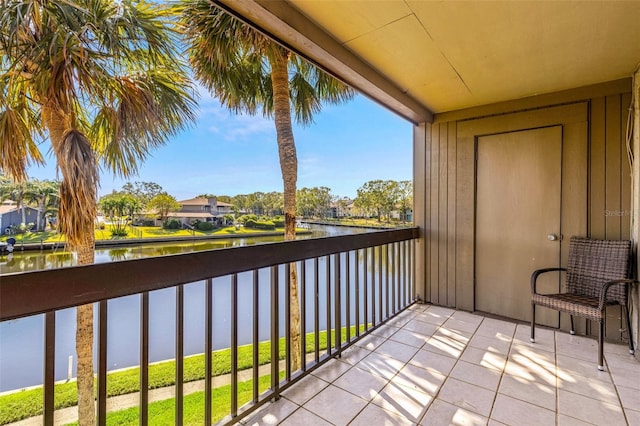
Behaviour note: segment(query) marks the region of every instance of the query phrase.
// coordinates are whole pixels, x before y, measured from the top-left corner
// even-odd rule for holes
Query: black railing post
[[[279,322],[279,290],[278,267],[274,265],[271,269],[271,323],[271,387],[273,394],[273,399],[276,400],[280,398],[279,391]]]
[[[43,422],[45,426],[53,426],[54,422],[54,414],[55,404],[54,400],[55,390],[55,322],[55,311],[45,313],[44,323],[45,321],[45,335],[44,344],[45,348],[44,369]]]
[[[237,416],[238,408],[238,278],[236,273],[231,276],[231,340],[230,344],[231,356],[231,416],[232,418]]]
[[[341,261],[340,262],[341,253],[333,254],[334,260],[334,297],[335,333],[335,338],[336,356],[341,357],[342,328],[341,315]]]
[[[176,288],[176,317],[175,354],[176,358],[175,399],[175,424],[179,426],[183,424],[183,401],[184,359],[184,289],[183,285],[178,285]]]
[[[253,274],[253,336],[252,340],[253,360],[252,364],[253,366],[253,400],[254,404],[258,402],[259,388],[259,271],[254,269]]]
[[[141,307],[140,311],[141,319],[141,327],[140,334],[141,338],[140,347],[140,377],[139,424],[142,426],[146,426],[148,423],[148,406],[149,402],[148,397],[148,380],[149,358],[149,293],[144,291],[141,295]]]
[[[97,422],[98,426],[105,426],[106,422],[107,380],[107,328],[108,302],[105,300],[98,302],[98,367],[97,384],[98,390],[97,413]]]
[[[212,360],[213,318],[213,279],[210,278],[205,281],[205,392],[205,401],[204,424],[207,425],[211,424],[212,418],[212,388],[211,384],[212,368]]]

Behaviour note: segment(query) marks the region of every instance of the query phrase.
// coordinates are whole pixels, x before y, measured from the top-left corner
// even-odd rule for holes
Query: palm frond
[[[62,140],[56,148],[56,155],[59,159],[58,164],[64,177],[60,187],[60,205],[59,209],[60,223],[60,231],[65,235],[72,250],[86,243],[87,234],[93,234],[94,220],[96,213],[96,201],[99,178],[99,168],[90,143],[84,134],[76,130],[70,130],[64,135]]]

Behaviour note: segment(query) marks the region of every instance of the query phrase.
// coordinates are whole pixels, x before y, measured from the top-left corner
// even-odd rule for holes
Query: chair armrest
[[[608,290],[610,286],[618,284],[625,284],[628,288],[628,284],[638,283],[638,280],[630,279],[619,279],[605,282],[602,286],[599,296],[599,309],[603,309],[606,301],[606,295]]]
[[[532,294],[536,294],[536,286],[538,277],[543,274],[548,272],[557,271],[566,271],[566,268],[556,267],[552,268],[548,268],[540,269],[534,271],[531,276],[531,290]]]

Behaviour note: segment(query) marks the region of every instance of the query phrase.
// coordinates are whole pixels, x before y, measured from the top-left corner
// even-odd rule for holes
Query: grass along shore
[[[0,395],[0,426],[43,414],[43,387],[39,386]],[[133,367],[128,369],[116,371],[107,374],[107,396],[110,397],[139,392],[140,367]],[[175,359],[149,364],[149,390],[175,385]],[[55,384],[54,409],[70,407],[77,405],[77,391],[75,381]],[[205,379],[205,354],[184,357],[184,383]],[[231,373],[231,352],[229,348],[212,352],[212,376],[218,376]],[[238,346],[238,370],[253,368],[253,344]],[[258,343],[259,365],[268,364],[271,360],[271,343],[267,341]],[[309,354],[315,351],[315,333],[307,333],[306,338],[306,350]],[[160,401],[152,404],[161,413],[169,412],[167,407],[172,406],[173,402]],[[195,407],[204,406],[203,394],[198,397],[199,391],[189,396]],[[327,342],[327,331],[320,331],[318,341],[320,350],[326,350]],[[225,386],[216,389],[216,398],[229,398],[230,389],[224,390]],[[279,360],[285,359],[285,339],[281,338],[279,344]],[[212,405],[214,411],[223,409],[219,419],[225,416],[228,404],[217,404]],[[249,401],[253,384],[250,380],[242,385],[250,390],[242,390],[241,395],[249,394],[249,398],[242,403]],[[346,328],[342,328],[342,341],[346,340]],[[335,342],[335,330],[331,330],[331,340]],[[159,422],[153,424],[173,424],[173,416],[168,423]],[[112,412],[109,416],[120,416],[119,412]],[[352,336],[356,333],[353,325],[350,331]],[[201,423],[202,410],[197,422]],[[124,417],[134,416],[133,411]],[[267,379],[265,390],[270,383]],[[137,414],[135,414],[135,422],[137,425]],[[263,391],[261,378],[260,390]],[[200,404],[196,403],[198,399],[202,400]],[[364,324],[359,330],[364,330]],[[128,412],[134,409],[122,410]],[[118,422],[113,424],[127,424]]]
[[[109,226],[104,229],[94,229],[95,238],[97,242],[125,242],[128,240],[143,240],[147,239],[151,241],[159,239],[165,239],[169,240],[174,239],[178,240],[182,239],[214,237],[236,237],[284,234],[284,228],[277,228],[274,230],[263,230],[243,227],[237,228],[233,226],[225,227],[209,231],[190,230],[182,229],[174,230],[157,227],[130,227],[130,233],[125,237],[111,237]],[[12,237],[16,239],[16,246],[24,244],[36,244],[65,243],[65,236],[54,230],[39,232],[28,232],[24,234],[11,235],[7,235],[0,237],[0,241],[6,241],[6,239]],[[298,233],[310,232],[305,229],[296,229]]]

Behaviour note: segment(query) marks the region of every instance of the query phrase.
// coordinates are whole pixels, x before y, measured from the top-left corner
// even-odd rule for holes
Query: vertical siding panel
[[[432,129],[437,126],[432,124],[426,128],[425,169],[425,195],[426,199],[425,206],[425,274],[426,288],[425,297],[426,301],[433,302],[432,295],[432,291],[431,268],[432,270],[431,260],[432,250],[431,243],[434,233],[431,224],[432,187],[432,176],[431,172],[432,168],[433,131]]]
[[[439,195],[439,241],[438,254],[439,276],[439,296],[440,304],[444,305],[448,305],[447,268],[447,253],[448,231],[448,217],[447,213],[448,201],[448,177],[447,173],[448,159],[448,123],[442,123],[440,134]]]
[[[620,95],[606,96],[605,111],[605,137],[606,151],[605,158],[605,235],[607,239],[619,239],[621,235],[622,210],[620,193],[621,189],[621,158],[620,127]]]
[[[605,105],[604,98],[596,98],[591,101],[590,152],[589,195],[588,235],[592,238],[605,238],[605,201],[604,197],[605,175]]]
[[[627,124],[629,117],[628,111],[631,103],[631,94],[628,93],[621,96],[621,120],[620,124],[621,134],[621,165],[622,169],[621,174],[621,207],[626,212],[622,220],[622,232],[621,237],[624,239],[631,239],[631,205],[632,201],[631,178],[632,178],[627,150],[626,134]]]
[[[457,145],[456,122],[448,122],[448,165],[447,169],[448,173],[448,204],[447,208],[448,226],[447,241],[448,239],[447,266],[448,272],[447,276],[448,282],[448,296],[447,305],[454,307],[456,304],[456,247],[455,243],[456,227],[456,163]]]
[[[413,155],[414,159],[413,174],[414,189],[413,216],[414,224],[419,227],[421,232],[420,239],[416,241],[415,264],[415,272],[416,276],[415,285],[415,294],[422,300],[428,300],[428,294],[426,290],[426,275],[428,270],[426,260],[426,243],[428,240],[426,214],[427,216],[426,204],[428,197],[426,186],[428,170],[426,157],[427,139],[427,135],[430,130],[430,124],[424,123],[413,128]]]
[[[439,254],[439,240],[440,236],[439,221],[439,172],[440,144],[440,124],[432,126],[431,151],[431,211],[430,242],[431,250],[430,254],[431,276],[431,298],[433,303],[441,304],[439,296],[439,266],[438,262]]]

